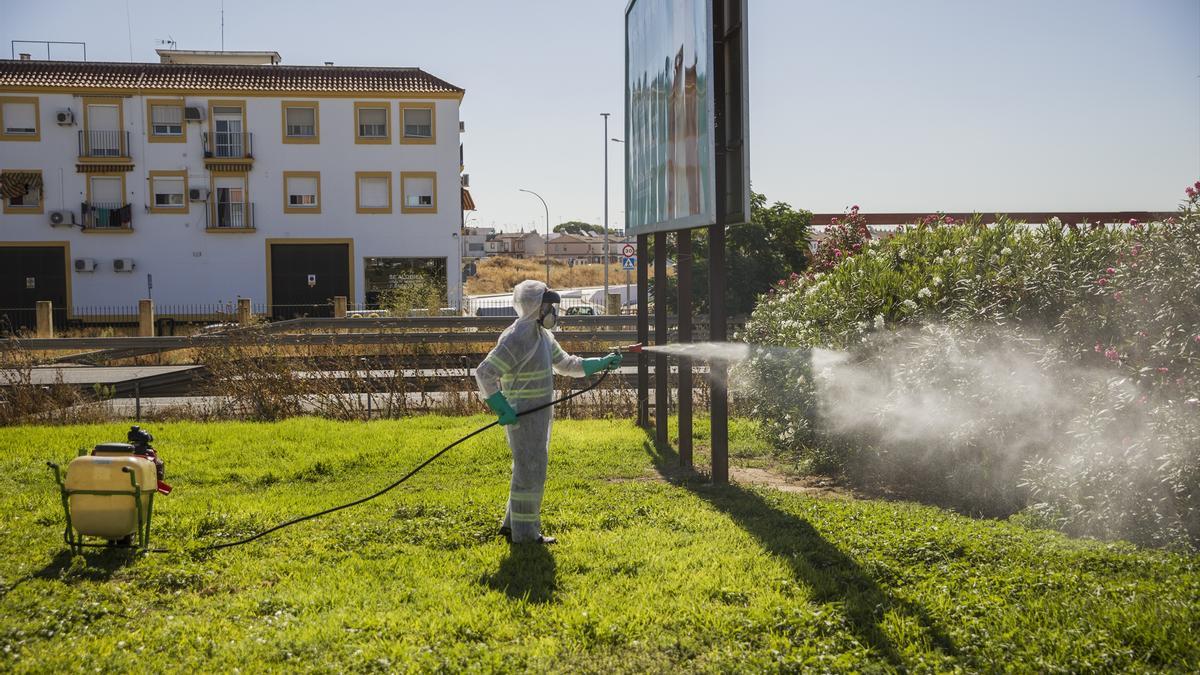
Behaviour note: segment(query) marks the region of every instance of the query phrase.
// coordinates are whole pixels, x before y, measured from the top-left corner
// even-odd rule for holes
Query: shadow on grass
[[[538,544],[510,544],[508,553],[501,562],[497,571],[492,574],[485,574],[481,579],[481,583],[515,600],[526,599],[530,602],[541,604],[553,602],[557,587],[557,569],[553,555],[546,546]]]
[[[879,626],[888,612],[895,612],[918,623],[934,647],[951,656],[958,652],[949,636],[921,606],[894,596],[879,586],[854,560],[828,541],[807,520],[775,507],[755,491],[733,484],[719,486],[711,484],[705,477],[693,471],[681,469],[678,454],[672,449],[656,450],[652,439],[642,444],[660,475],[672,483],[684,488],[730,517],[744,530],[753,536],[766,551],[788,565],[796,579],[811,588],[813,601],[821,603],[837,603],[843,606],[849,628],[860,641],[878,652],[892,665],[903,668],[903,660],[898,650]]]
[[[0,598],[4,598],[22,584],[37,579],[58,581],[69,585],[84,581],[107,581],[118,571],[136,561],[137,555],[129,549],[103,549],[96,552],[90,552],[77,556],[69,550],[63,548],[40,569],[0,588]]]

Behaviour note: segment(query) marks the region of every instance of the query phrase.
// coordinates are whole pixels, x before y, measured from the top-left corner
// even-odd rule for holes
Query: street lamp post
[[[551,286],[550,266],[549,237],[550,232],[548,207],[544,199],[537,193],[531,190],[525,189],[519,189],[519,191],[531,194],[538,198],[543,204],[545,211],[545,216],[546,238],[544,246],[546,270],[546,282],[547,288]]]
[[[604,312],[608,313],[609,299],[609,277],[610,257],[608,199],[609,195],[608,188],[608,150],[609,146],[608,135],[608,121],[610,113],[600,113],[604,120],[604,212],[603,224],[604,250],[603,272],[604,286],[603,302]]]

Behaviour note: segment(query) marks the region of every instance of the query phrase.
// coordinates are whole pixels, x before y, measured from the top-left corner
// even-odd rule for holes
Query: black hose
[[[199,551],[219,550],[247,544],[284,528],[361,504],[382,496],[400,485],[454,447],[499,424],[498,420],[494,421],[456,440],[432,455],[401,478],[371,495],[317,512],[289,520],[250,536],[236,541],[208,545],[194,550]],[[584,388],[542,405],[517,413],[518,417],[533,413],[572,399],[598,387],[606,378],[610,371],[606,369],[596,381]],[[150,553],[171,553],[177,551],[163,548],[146,549]]]

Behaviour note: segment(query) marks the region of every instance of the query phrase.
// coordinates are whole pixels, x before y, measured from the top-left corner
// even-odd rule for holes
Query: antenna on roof
[[[224,51],[224,0],[222,0],[221,4],[220,17],[220,29],[221,47],[221,51]]]
[[[172,50],[177,50],[177,42],[169,34],[167,39],[160,39],[156,40],[156,44],[161,45],[167,45]]]

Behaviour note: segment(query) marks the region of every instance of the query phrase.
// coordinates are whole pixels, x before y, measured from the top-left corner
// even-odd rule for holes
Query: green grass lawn
[[[494,536],[507,493],[509,457],[501,432],[493,431],[459,448],[381,499],[225,552],[133,556],[97,552],[74,558],[63,550],[59,501],[45,459],[68,460],[80,446],[124,438],[122,425],[0,428],[0,670],[292,671],[487,670],[635,671],[862,670],[1069,672],[1200,669],[1200,578],[1195,557],[1087,541],[905,503],[813,498],[766,489],[643,480],[677,461],[653,451],[644,433],[625,421],[562,421],[556,425],[544,514],[545,530],[562,541],[556,547],[511,546]],[[487,418],[427,418],[347,424],[303,418],[282,423],[152,424],[175,493],[158,501],[153,544],[172,548],[236,537],[374,491]],[[761,461],[744,425],[734,425],[735,447]]]

